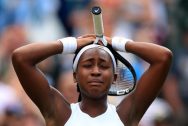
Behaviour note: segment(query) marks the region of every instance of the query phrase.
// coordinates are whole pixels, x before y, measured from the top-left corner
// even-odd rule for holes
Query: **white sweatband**
[[[75,37],[67,37],[65,38],[59,39],[58,41],[62,42],[63,46],[63,52],[61,53],[66,54],[70,54],[75,52],[77,48],[77,41]]]
[[[114,56],[111,52],[107,47],[96,44],[90,44],[92,45],[88,45],[82,48],[79,52],[75,58],[75,60],[73,62],[73,71],[75,72],[77,68],[78,62],[81,56],[85,51],[89,49],[96,48],[102,49],[107,52],[110,56],[112,60],[114,69],[115,72],[116,70],[116,62]]]
[[[113,37],[112,40],[112,45],[113,49],[116,49],[114,50],[119,51],[126,52],[125,46],[127,42],[133,42],[133,40],[122,37]]]

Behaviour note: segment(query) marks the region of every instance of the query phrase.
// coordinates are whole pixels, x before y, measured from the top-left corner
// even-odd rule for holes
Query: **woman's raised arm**
[[[26,92],[27,94],[38,107],[44,116],[51,111],[52,111],[53,107],[52,105],[54,98],[52,91],[53,89],[49,86],[48,82],[45,77],[42,73],[37,67],[36,65],[41,61],[47,58],[48,57],[62,52],[63,48],[62,44],[60,42],[54,41],[55,42],[41,43],[33,43],[19,48],[14,51],[12,55],[12,60],[15,71],[23,88]]]
[[[138,56],[150,64],[150,66],[149,67],[138,81],[136,89],[121,102],[117,108],[117,110],[124,121],[129,124],[133,124],[133,122],[134,122],[138,123],[149,106],[157,96],[161,89],[168,73],[171,63],[172,57],[172,53],[169,49],[165,48],[165,47],[150,43],[142,42],[127,42],[125,46],[126,51],[134,54]]]
[[[66,122],[70,115],[71,114],[70,105],[58,91],[52,87],[50,87],[47,80],[41,71],[37,68],[37,64],[43,60],[51,56],[62,53],[66,50],[71,51],[69,47],[72,42],[68,40],[73,40],[73,39],[63,39],[63,42],[57,41],[50,42],[44,43],[45,42],[39,43],[37,42],[29,44],[25,46],[23,46],[15,50],[12,55],[12,60],[14,68],[21,84],[23,88],[31,99],[37,106],[40,110],[44,117],[44,118],[57,117],[57,115],[59,115],[63,114],[61,118],[61,122]],[[92,42],[96,38],[92,37],[87,37],[85,38],[77,38],[79,39],[74,38],[74,49],[78,48]]]

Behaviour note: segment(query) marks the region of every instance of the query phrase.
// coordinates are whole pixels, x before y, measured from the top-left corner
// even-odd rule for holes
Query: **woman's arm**
[[[53,90],[49,85],[45,77],[42,73],[37,67],[36,65],[41,61],[47,58],[48,57],[62,52],[63,48],[62,44],[60,42],[54,41],[55,42],[41,43],[33,43],[19,48],[14,51],[12,55],[12,60],[14,68],[22,86],[26,92],[27,94],[38,107],[44,116],[47,116],[48,113],[52,113],[53,109],[53,108],[52,104],[54,99],[52,98],[54,97],[52,91]]]
[[[21,84],[27,94],[37,106],[40,110],[45,118],[56,117],[61,114],[62,114],[61,121],[65,122],[68,117],[69,117],[71,112],[70,113],[69,105],[65,100],[63,96],[56,90],[54,88],[50,87],[47,80],[41,71],[37,68],[37,64],[43,60],[49,57],[54,55],[59,54],[64,50],[64,47],[62,43],[58,41],[52,41],[54,42],[40,43],[34,43],[23,46],[15,50],[12,55],[12,60],[14,68]],[[77,48],[78,48],[87,44],[94,40],[94,38],[92,37],[86,37],[88,38],[83,38],[77,39]]]
[[[138,82],[135,91],[128,96],[127,97],[127,98],[123,100],[117,108],[117,110],[122,120],[131,125],[133,122],[138,123],[149,106],[157,96],[160,91],[168,73],[171,64],[172,56],[172,52],[168,49],[164,47],[155,44],[143,42],[127,42],[125,49],[129,52],[134,54],[138,56],[150,64],[149,68],[147,69]]]

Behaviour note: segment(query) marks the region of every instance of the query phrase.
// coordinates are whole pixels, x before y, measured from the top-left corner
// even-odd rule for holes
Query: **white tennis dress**
[[[72,113],[70,117],[66,123],[65,126],[124,126],[124,125],[120,119],[116,111],[116,109],[114,105],[110,104],[108,104],[108,107],[106,111],[102,114],[96,117],[92,117],[85,113],[81,111],[80,106],[79,108],[79,103],[74,103],[76,104],[71,104],[71,107]]]

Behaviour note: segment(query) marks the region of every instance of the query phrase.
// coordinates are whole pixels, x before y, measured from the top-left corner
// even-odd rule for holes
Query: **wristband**
[[[77,47],[77,41],[75,37],[67,37],[65,38],[60,39],[57,41],[60,41],[63,45],[63,50],[62,54],[67,54],[74,53],[76,51]]]
[[[129,42],[133,42],[133,40],[122,37],[113,37],[112,40],[112,45],[113,49],[115,49],[117,51],[127,52],[125,48],[126,43]]]

